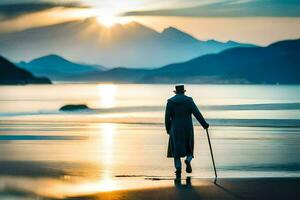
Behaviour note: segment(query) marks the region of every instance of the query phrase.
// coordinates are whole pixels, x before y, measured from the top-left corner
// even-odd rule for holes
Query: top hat
[[[177,93],[183,93],[187,90],[184,89],[184,85],[176,85],[175,88],[174,92]]]

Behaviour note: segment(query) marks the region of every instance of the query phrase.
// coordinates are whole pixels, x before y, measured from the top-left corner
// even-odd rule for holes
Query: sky
[[[83,19],[89,17],[97,17],[101,23],[109,27],[117,23],[126,23],[132,21],[137,21],[158,31],[161,31],[169,26],[173,26],[186,32],[201,40],[213,39],[223,41],[234,40],[234,41],[266,45],[279,40],[300,38],[300,0],[167,0],[76,0],[78,1],[67,0],[0,0],[0,32],[9,32],[21,30],[29,28],[49,25],[77,19]]]

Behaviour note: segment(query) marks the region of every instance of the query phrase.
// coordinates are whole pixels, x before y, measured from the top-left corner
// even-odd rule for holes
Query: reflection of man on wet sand
[[[192,173],[191,161],[195,155],[193,155],[194,149],[194,135],[192,119],[193,114],[203,127],[203,128],[208,129],[209,125],[205,120],[195,104],[192,98],[185,95],[184,85],[176,85],[174,91],[176,95],[169,99],[167,103],[165,115],[165,124],[166,130],[169,135],[168,153],[167,156],[169,157],[173,157],[176,170],[176,176],[180,176],[182,167],[181,162],[181,157],[186,157],[185,163],[186,165],[186,173]]]
[[[186,177],[186,184],[182,184],[181,178],[178,178],[174,179],[174,183],[175,187],[177,187],[179,189],[188,189],[192,187],[191,181],[191,177]]]

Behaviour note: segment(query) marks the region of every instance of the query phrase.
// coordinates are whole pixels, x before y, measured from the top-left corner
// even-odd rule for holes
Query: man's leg
[[[175,173],[177,174],[181,174],[181,167],[182,169],[181,161],[180,157],[174,157],[174,164],[176,169]]]
[[[191,173],[192,172],[191,161],[193,158],[191,155],[188,155],[185,161],[186,167],[186,171],[187,173]]]
[[[190,155],[186,157],[186,160],[189,162],[191,162],[193,158],[191,155]]]

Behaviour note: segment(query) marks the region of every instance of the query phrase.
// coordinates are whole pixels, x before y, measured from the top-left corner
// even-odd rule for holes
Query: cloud
[[[0,20],[5,20],[10,19],[24,15],[38,12],[50,9],[59,7],[64,8],[90,8],[87,6],[83,5],[76,2],[64,3],[44,2],[26,2],[22,3],[16,3],[4,4],[0,4]]]
[[[265,17],[300,17],[300,0],[222,0],[224,1],[209,3],[211,4],[200,5],[186,8],[170,9],[163,9],[140,11],[131,11],[122,14],[125,16],[176,16],[199,17],[254,17],[258,16]]]

